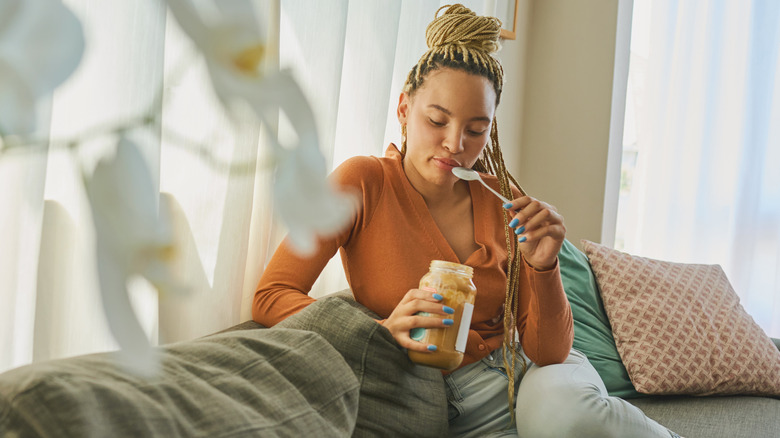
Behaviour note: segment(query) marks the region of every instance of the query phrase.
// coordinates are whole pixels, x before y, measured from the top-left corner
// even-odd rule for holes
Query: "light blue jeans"
[[[523,377],[521,362],[518,358],[515,373],[516,424],[512,424],[508,403],[508,380],[504,366],[502,349],[499,348],[482,360],[464,367],[446,376],[445,380],[449,406],[450,436],[465,437],[530,437],[534,438],[561,437],[673,437],[666,428],[645,416],[641,410],[619,398],[609,396],[599,375],[584,355],[573,349],[566,361],[562,364],[539,367],[526,358],[529,368]]]

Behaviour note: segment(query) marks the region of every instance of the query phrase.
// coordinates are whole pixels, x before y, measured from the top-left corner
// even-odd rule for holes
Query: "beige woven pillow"
[[[699,395],[722,394],[780,395],[780,352],[771,340],[745,311],[720,266],[672,263],[629,255],[583,239],[583,245],[597,280],[607,315],[610,321],[619,354],[637,391],[649,394],[688,394]]]

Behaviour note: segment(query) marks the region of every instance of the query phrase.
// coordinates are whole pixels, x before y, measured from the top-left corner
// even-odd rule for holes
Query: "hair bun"
[[[500,49],[499,40],[501,25],[501,21],[494,17],[479,16],[468,8],[460,4],[449,6],[444,6],[437,11],[435,19],[429,24],[426,30],[426,42],[429,49],[449,45],[462,46],[479,50],[492,54]],[[441,16],[437,16],[442,8],[448,8]]]

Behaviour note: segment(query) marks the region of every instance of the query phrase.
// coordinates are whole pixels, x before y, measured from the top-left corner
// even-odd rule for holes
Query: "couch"
[[[82,437],[165,436],[239,437],[244,436],[376,436],[447,437],[445,388],[439,371],[411,363],[386,329],[375,323],[373,314],[355,302],[348,290],[321,299],[269,330],[251,320],[203,338],[159,347],[163,370],[151,380],[128,373],[115,359],[114,353],[101,353],[32,364],[0,374],[0,436]],[[630,382],[619,377],[625,370],[608,351],[591,348],[605,329],[594,326],[582,315],[598,310],[599,302],[583,292],[583,286],[593,282],[583,255],[567,242],[560,259],[564,285],[575,315],[575,348],[585,350],[613,396],[619,394],[653,418],[684,437],[780,437],[780,398],[739,396],[646,396],[631,392]]]
[[[712,396],[706,397],[684,396],[651,396],[639,398],[628,398],[627,401],[641,409],[646,415],[686,438],[749,438],[780,438],[780,398],[745,396]],[[251,320],[231,328],[228,330],[254,330],[263,327]],[[780,339],[773,339],[773,341],[780,350]],[[345,295],[340,299],[349,299]],[[381,432],[375,436],[384,436]]]
[[[615,343],[614,335],[601,298],[602,292],[596,278],[593,261],[570,242],[566,240],[559,255],[562,280],[573,312],[575,333],[574,348],[584,352],[601,376],[610,394],[621,397],[641,409],[645,414],[684,437],[780,437],[780,398],[770,397],[735,395],[723,396],[694,396],[676,395],[650,396],[638,392],[634,387]],[[780,340],[772,339],[776,347],[780,350]],[[582,241],[587,253],[587,242]],[[656,261],[663,265],[667,262]]]

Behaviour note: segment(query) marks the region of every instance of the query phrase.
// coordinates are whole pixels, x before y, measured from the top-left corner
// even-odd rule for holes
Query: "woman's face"
[[[406,172],[412,182],[425,182],[438,185],[453,184],[458,180],[451,172],[452,167],[472,167],[489,140],[495,110],[496,94],[490,81],[482,76],[470,74],[459,70],[444,68],[429,73],[422,86],[411,97],[405,93],[401,95],[398,107],[399,122],[407,127],[407,149],[404,161]]]

